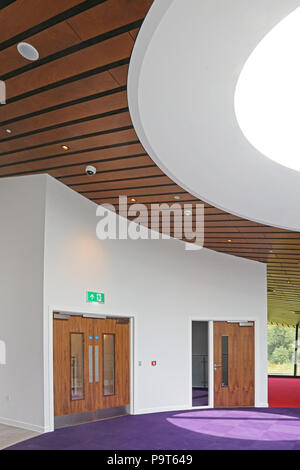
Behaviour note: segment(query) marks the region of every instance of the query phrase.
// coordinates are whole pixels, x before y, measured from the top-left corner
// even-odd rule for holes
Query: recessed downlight
[[[6,131],[6,133],[10,134],[13,132],[11,131],[13,130],[9,129],[4,130]]]
[[[70,149],[69,148],[67,145],[62,145],[61,148],[66,151]]]
[[[131,198],[131,202],[136,202],[136,199],[135,198]]]
[[[180,198],[180,196],[176,195],[175,194],[174,199],[179,200]]]
[[[230,243],[232,242],[232,239],[227,239],[227,242]]]
[[[20,42],[17,46],[17,49],[21,56],[28,60],[33,61],[34,61],[38,60],[39,56],[39,53],[35,47],[28,43],[24,42]]]
[[[190,210],[185,210],[184,213],[186,216],[191,216],[192,215],[192,211]]]

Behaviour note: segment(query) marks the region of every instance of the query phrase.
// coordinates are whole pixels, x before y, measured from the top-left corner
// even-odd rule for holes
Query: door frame
[[[130,341],[130,401],[128,409],[128,414],[135,414],[136,405],[135,404],[135,379],[134,360],[136,339],[135,314],[126,314],[98,312],[89,308],[79,308],[50,306],[48,310],[47,319],[44,323],[44,340],[43,344],[44,360],[44,420],[45,424],[44,428],[44,432],[50,432],[54,431],[54,378],[53,355],[53,313],[58,312],[74,316],[83,315],[95,315],[95,318],[103,316],[108,316],[111,318],[129,318],[130,325],[129,329]]]
[[[228,318],[221,317],[205,318],[198,316],[189,317],[188,341],[189,361],[189,379],[188,383],[189,389],[189,409],[193,410],[202,409],[209,409],[214,408],[214,330],[213,326],[214,322],[243,322],[248,321],[254,323],[254,407],[258,406],[257,391],[257,382],[256,378],[257,366],[257,361],[256,346],[258,343],[259,327],[258,329],[259,321],[255,318],[247,317],[247,319],[239,319],[230,317]],[[208,376],[209,398],[208,405],[204,406],[192,406],[192,321],[208,322]]]

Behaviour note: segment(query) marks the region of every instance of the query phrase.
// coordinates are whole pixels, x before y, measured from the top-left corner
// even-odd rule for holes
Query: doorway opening
[[[208,350],[209,346],[208,335],[208,321],[192,321],[192,407],[209,406],[209,398],[208,383],[209,385],[208,374]]]
[[[53,324],[53,355],[54,389],[54,424],[55,428],[127,414],[130,401],[130,329],[129,318],[99,318],[86,315],[78,315],[54,313]]]

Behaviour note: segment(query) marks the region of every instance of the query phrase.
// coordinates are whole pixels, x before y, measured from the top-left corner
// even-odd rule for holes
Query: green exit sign
[[[105,297],[104,293],[95,292],[91,291],[87,291],[87,302],[105,303]]]

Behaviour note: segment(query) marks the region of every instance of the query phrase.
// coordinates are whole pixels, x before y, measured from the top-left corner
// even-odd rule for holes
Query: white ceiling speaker
[[[17,49],[20,54],[21,55],[26,59],[31,61],[35,61],[38,60],[39,56],[39,53],[35,47],[28,43],[24,42],[20,42],[17,46]]]

